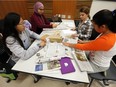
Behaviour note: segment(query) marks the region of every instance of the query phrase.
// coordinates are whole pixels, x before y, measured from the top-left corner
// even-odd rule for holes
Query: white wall
[[[104,9],[108,9],[112,11],[115,9],[116,9],[116,0],[112,1],[114,0],[110,1],[112,0],[93,0],[90,11],[90,17],[92,18],[94,14],[100,10]]]

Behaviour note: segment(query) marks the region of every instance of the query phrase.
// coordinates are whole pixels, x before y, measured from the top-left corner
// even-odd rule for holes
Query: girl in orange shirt
[[[109,68],[111,60],[114,55],[116,55],[116,10],[113,11],[113,12],[106,9],[105,9],[103,10],[102,10],[96,13],[93,17],[93,24],[96,31],[100,33],[100,34],[95,40],[89,41],[85,41],[79,40],[77,44],[74,44],[63,42],[64,45],[67,46],[77,49],[88,51],[90,51],[88,56],[90,60],[90,63],[92,67],[94,70],[95,71],[90,73],[99,72],[105,71]]]

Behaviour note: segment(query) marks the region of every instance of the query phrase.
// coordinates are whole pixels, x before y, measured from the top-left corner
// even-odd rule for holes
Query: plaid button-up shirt
[[[91,36],[93,28],[93,27],[92,23],[90,19],[87,19],[84,23],[80,22],[77,28],[76,27],[77,33],[79,36],[78,35],[79,39],[85,40],[88,40]]]

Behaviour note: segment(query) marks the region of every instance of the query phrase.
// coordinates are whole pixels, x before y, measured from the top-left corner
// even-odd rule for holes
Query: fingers
[[[55,28],[59,25],[57,24],[52,24],[52,27]]]
[[[46,38],[41,38],[42,41],[46,42]]]
[[[45,46],[46,44],[46,42],[45,41],[41,41],[40,44],[41,46]]]

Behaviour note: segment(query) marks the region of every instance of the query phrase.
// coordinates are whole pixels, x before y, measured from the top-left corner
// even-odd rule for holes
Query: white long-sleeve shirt
[[[39,51],[39,46],[36,45],[32,47],[30,47],[32,43],[31,38],[33,38],[39,40],[40,40],[40,36],[32,31],[28,30],[30,29],[25,29],[25,31],[24,31],[20,34],[19,35],[19,36],[23,43],[24,47],[24,49],[14,37],[10,36],[6,38],[6,44],[8,48],[9,48],[12,53],[11,58],[14,62],[16,62],[20,59],[28,59],[32,56],[38,51]]]

